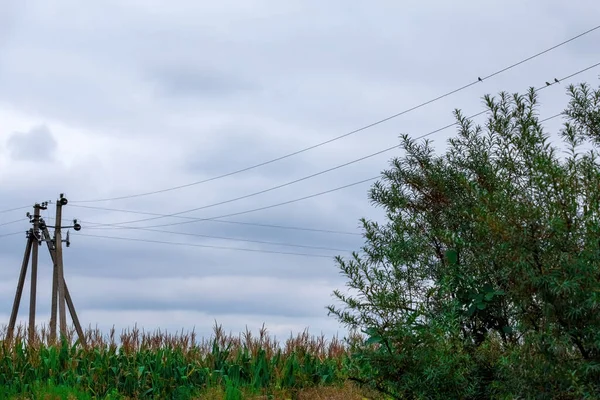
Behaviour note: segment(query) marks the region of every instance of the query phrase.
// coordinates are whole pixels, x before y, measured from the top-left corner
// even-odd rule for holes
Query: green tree
[[[448,141],[446,153],[437,156],[428,140],[418,143],[407,136],[400,137],[404,155],[394,159],[368,193],[371,203],[386,210],[385,222],[363,220],[365,245],[348,259],[337,257],[337,263],[347,280],[348,290],[335,290],[338,303],[327,308],[343,325],[366,332],[369,340],[355,348],[351,369],[354,378],[397,398],[481,399],[546,398],[575,399],[600,397],[600,166],[598,154],[600,143],[600,92],[585,84],[568,87],[569,104],[563,114],[564,123],[555,139],[562,144],[562,149],[553,146],[539,119],[536,90],[530,89],[526,95],[501,93],[496,97],[484,96],[488,119],[482,127],[455,111],[459,134]]]

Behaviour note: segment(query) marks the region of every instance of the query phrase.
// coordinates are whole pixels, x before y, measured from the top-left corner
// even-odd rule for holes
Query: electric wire
[[[31,208],[31,206],[20,206],[22,207],[17,207],[9,209],[1,210],[0,213],[1,214],[16,211],[24,209]]]
[[[148,221],[171,217],[178,217],[182,214],[209,208],[229,203],[261,194],[300,182],[344,167],[364,160],[390,151],[398,148],[398,144],[379,151],[339,165],[292,181],[263,190],[235,198],[170,214],[148,213],[148,215],[155,214],[156,216],[148,218],[126,221],[110,224],[98,224],[98,226],[108,226],[117,227],[122,225]],[[597,63],[577,71],[562,78],[535,89],[535,93],[587,71],[600,65],[600,63]],[[72,205],[75,207],[139,214],[140,212],[102,207],[77,205]],[[417,140],[429,136],[451,127],[456,126],[459,122],[454,122],[412,139]],[[471,119],[488,112],[487,109],[467,117]],[[170,226],[174,224],[162,224],[158,225],[147,226],[146,228]],[[544,122],[548,120],[563,115],[560,113],[539,122]],[[184,217],[187,219],[192,219],[192,217]],[[282,204],[289,204],[288,201]],[[173,223],[177,225],[181,223]]]
[[[304,248],[306,249],[325,250],[343,252],[351,252],[351,250],[320,246],[304,245],[291,243],[266,241],[240,238],[236,238],[221,236],[200,234],[183,232],[171,231],[146,228],[140,230],[152,232],[163,233],[178,235],[224,240],[245,242],[250,243],[263,244],[275,246]],[[21,219],[1,224],[0,226],[4,226],[10,224],[24,221]],[[21,231],[13,233],[0,235],[0,237],[8,236],[22,233]],[[48,216],[47,219],[55,219]]]
[[[398,144],[382,150],[368,155],[333,167],[307,176],[272,187],[245,195],[230,199],[194,208],[170,214],[162,214],[154,217],[122,222],[118,224],[127,224],[150,221],[170,217],[176,217],[182,214],[186,214],[192,212],[206,209],[238,201],[266,193],[304,181],[324,174],[365,160],[390,151],[397,148]],[[73,204],[72,207],[84,208],[88,209],[107,210],[106,208]],[[438,130],[439,131],[446,129],[454,125],[452,124]]]
[[[20,234],[24,234],[27,232],[25,231],[19,231],[17,232],[8,233],[4,234],[0,234],[0,237],[5,237],[12,236]]]
[[[227,224],[231,224],[266,228],[273,229],[304,231],[328,234],[346,235],[357,236],[361,236],[362,234],[354,232],[324,229],[292,226],[248,222],[212,219],[205,222],[210,222]],[[85,229],[108,229],[127,228],[125,227],[111,225],[107,226],[99,226],[104,224],[88,221],[79,221],[86,224],[93,224]],[[163,215],[155,213],[137,211],[113,209],[109,208],[97,208],[103,210],[136,214],[145,215]],[[195,217],[178,217],[176,218],[191,219],[198,219]],[[63,220],[65,224],[72,222],[71,220]],[[55,219],[52,217],[48,217],[48,219]]]
[[[197,244],[180,242],[174,242],[145,239],[120,237],[103,235],[94,235],[84,234],[77,232],[73,236],[108,239],[130,241],[171,245],[205,248],[233,251],[241,251],[250,252],[271,254],[290,255],[308,257],[333,259],[335,257],[327,255],[304,253],[289,252],[243,248]]]
[[[25,219],[21,218],[20,219],[7,222],[1,223],[0,222],[0,227],[3,226],[5,226],[13,224],[20,222],[23,222],[24,220]]]
[[[268,241],[222,236],[202,234],[186,232],[173,231],[156,229],[146,228],[140,228],[135,230],[169,234],[203,238],[243,242],[270,245],[274,246],[291,247],[310,249],[335,251],[344,252],[351,252],[352,250],[329,247],[321,246],[306,245],[284,242],[280,242]],[[86,227],[87,230],[92,228]]]
[[[193,233],[172,231],[155,229],[147,228],[143,228],[139,230],[145,231],[178,235],[194,237],[198,237],[211,239],[215,239],[244,242],[277,246],[303,248],[307,249],[324,250],[343,252],[351,252],[352,250],[328,247],[308,245],[303,245],[291,243],[267,241],[250,239],[226,237],[222,236],[210,235]]]
[[[483,77],[479,77],[474,81],[437,97],[395,114],[339,136],[273,159],[210,178],[186,184],[148,192],[109,198],[78,200],[73,201],[73,203],[89,203],[128,199],[152,195],[172,191],[217,180],[251,170],[294,156],[319,147],[333,142],[378,125],[405,114],[466,89],[481,82],[518,66],[590,33],[600,28],[600,24],[573,37],[524,59]]]
[[[158,228],[168,226],[180,225],[204,221],[224,218],[234,216],[247,214],[277,207],[297,202],[316,197],[344,189],[364,183],[372,181],[379,178],[379,175],[374,177],[355,182],[339,187],[299,198],[294,199],[261,207],[243,211],[231,213],[209,218],[189,218],[190,220],[165,224],[147,226],[143,227],[125,227],[117,226],[117,227],[124,229],[136,229],[141,228],[145,229],[150,228]],[[99,226],[116,226],[116,224],[105,223],[95,223]]]

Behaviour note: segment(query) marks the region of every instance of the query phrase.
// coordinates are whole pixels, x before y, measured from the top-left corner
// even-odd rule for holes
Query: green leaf
[[[374,344],[378,344],[383,342],[383,338],[381,336],[375,335],[368,338],[365,343],[368,345]]]
[[[467,311],[467,315],[470,317],[471,316],[475,313],[476,309],[477,308],[475,303],[473,303],[469,308]]]
[[[377,329],[373,327],[369,327],[363,331],[364,333],[370,336],[378,335],[378,333]]]
[[[458,261],[458,255],[455,249],[448,249],[446,252],[446,257],[450,265],[456,265]]]

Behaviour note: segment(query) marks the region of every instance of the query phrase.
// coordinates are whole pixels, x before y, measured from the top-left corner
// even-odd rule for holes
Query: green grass
[[[0,399],[10,399],[27,400],[31,399],[50,400],[69,400],[73,399],[82,400],[91,400],[92,396],[79,389],[65,385],[54,385],[52,382],[44,384],[39,382],[33,382],[28,386],[26,390],[18,391],[17,390],[4,387],[0,388]],[[119,399],[122,397],[106,397],[106,399]]]
[[[306,400],[362,400],[381,399],[383,398],[372,393],[370,394],[349,383],[334,385],[294,390],[276,390],[270,395],[259,395],[250,390],[242,388],[233,396],[225,389],[216,387],[200,391],[190,398],[194,400],[232,400],[237,398],[247,400],[287,399]],[[94,398],[91,395],[75,388],[67,386],[44,385],[35,383],[28,394],[16,394],[0,389],[0,399],[15,400],[86,400]],[[116,393],[105,396],[104,400],[131,400],[131,398]]]

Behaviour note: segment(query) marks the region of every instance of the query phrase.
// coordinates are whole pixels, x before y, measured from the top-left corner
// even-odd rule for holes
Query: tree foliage
[[[538,116],[538,98],[534,88],[523,94],[500,93],[497,97],[484,96],[487,113],[485,124],[479,126],[455,110],[458,134],[449,141],[445,154],[436,155],[430,141],[417,142],[404,135],[400,138],[404,156],[395,158],[369,192],[371,203],[386,210],[385,222],[363,220],[365,245],[349,259],[336,258],[350,290],[333,292],[339,303],[328,307],[330,312],[351,329],[361,329],[370,339],[355,351],[353,369],[355,378],[397,398],[450,398],[473,399],[554,398],[567,399],[598,398],[600,394],[600,162],[600,91],[583,84],[568,87],[569,104],[563,114],[564,123],[553,139],[561,145],[554,147]]]

